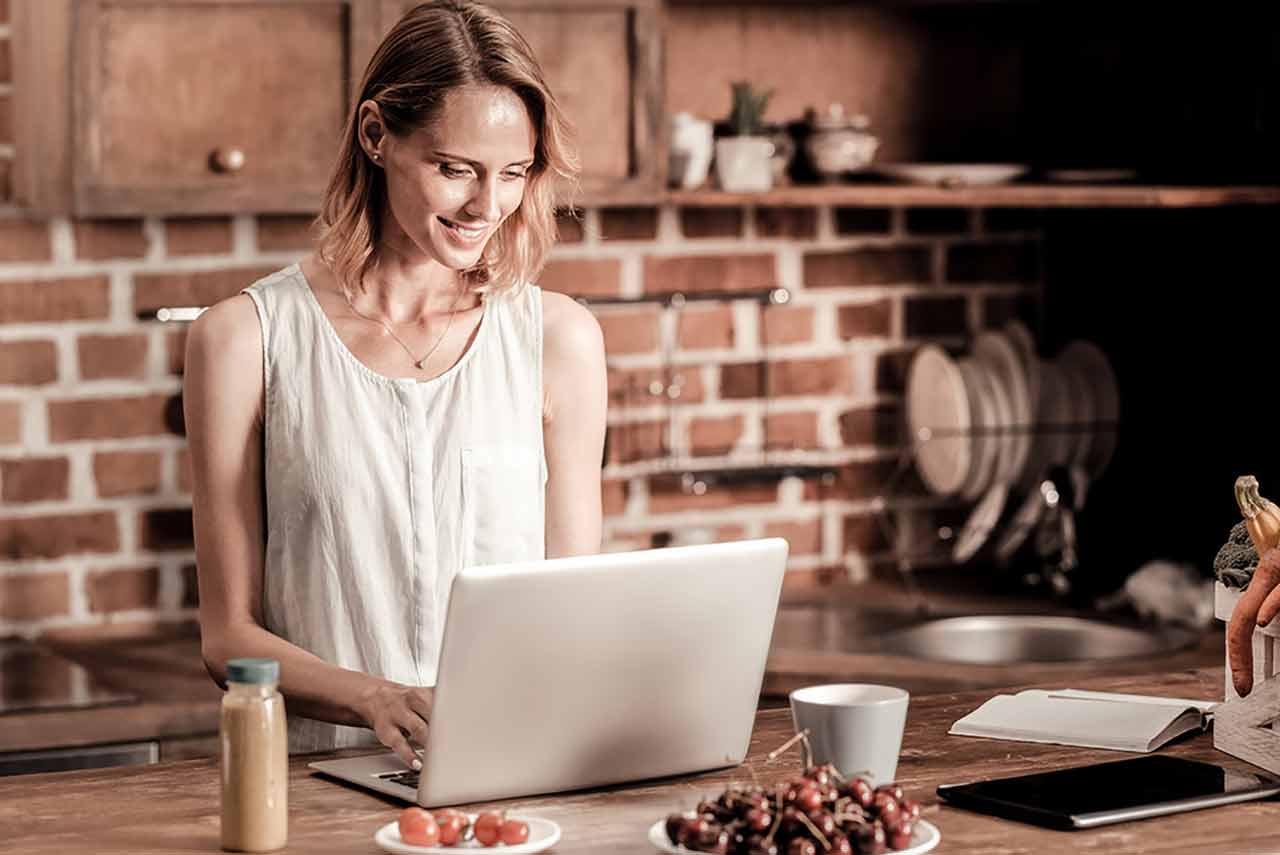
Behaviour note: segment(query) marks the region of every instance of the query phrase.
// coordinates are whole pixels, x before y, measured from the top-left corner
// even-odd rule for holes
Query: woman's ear
[[[362,147],[370,158],[375,162],[381,163],[383,154],[382,149],[384,144],[385,130],[379,106],[375,101],[369,99],[361,103],[358,114],[358,138]]]

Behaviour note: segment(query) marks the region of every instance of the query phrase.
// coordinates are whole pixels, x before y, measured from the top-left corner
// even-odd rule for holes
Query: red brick
[[[886,234],[890,231],[892,223],[891,211],[887,209],[837,207],[834,212],[835,226],[838,234]]]
[[[60,400],[48,402],[51,440],[59,442],[87,439],[122,438],[145,436],[160,436],[172,432],[167,410],[176,396],[159,393],[147,395],[122,397]]]
[[[847,578],[847,569],[842,566],[822,566],[822,567],[799,569],[788,569],[783,576],[782,585],[782,592],[784,597],[791,594],[800,595],[811,593],[816,589],[820,589],[834,585]]]
[[[182,566],[183,593],[182,608],[195,608],[199,604],[198,581],[198,569],[196,564],[190,564]]]
[[[620,297],[621,262],[617,259],[552,259],[543,269],[538,284],[544,289],[561,292],[576,297]]]
[[[108,497],[124,495],[153,494],[159,492],[161,477],[161,453],[157,451],[119,451],[96,453],[93,458],[93,469],[99,497]]]
[[[126,378],[135,379],[145,377],[148,345],[148,337],[144,334],[126,334],[122,335],[81,335],[77,341],[81,378],[87,380],[110,378]]]
[[[806,501],[837,498],[849,500],[863,500],[883,496],[890,493],[894,495],[919,495],[923,486],[914,475],[913,469],[900,470],[895,461],[849,462],[838,469],[834,483],[829,484],[814,480],[805,482],[804,496]]]
[[[70,609],[70,588],[69,577],[66,572],[50,572],[13,575],[0,575],[0,618],[13,621],[33,621],[68,614]]]
[[[683,403],[700,403],[705,396],[700,372],[695,365],[672,370],[652,368],[629,370],[610,369],[608,373],[608,388],[611,406],[644,406],[668,401],[665,391],[655,396],[649,392],[651,384],[658,383],[665,389],[677,375],[683,379],[679,401]]]
[[[4,157],[0,157],[0,199],[11,203],[14,197],[12,177],[13,169],[13,162],[12,158]]]
[[[177,450],[176,457],[177,483],[179,491],[185,494],[191,494],[193,487],[193,475],[191,457],[189,448],[182,448]]]
[[[10,43],[10,39],[6,38],[0,41],[0,82],[7,83],[12,82],[12,67]]]
[[[906,299],[904,305],[904,335],[909,338],[939,336],[963,336],[968,330],[967,302],[964,296],[946,296],[944,297],[911,297]]]
[[[169,332],[166,336],[166,358],[168,373],[181,376],[184,372],[187,329],[186,325]]]
[[[556,223],[558,234],[558,242],[565,243],[581,243],[584,237],[582,221],[583,213],[580,209],[557,209],[556,214]]]
[[[32,386],[49,383],[57,380],[57,349],[54,341],[40,340],[0,342],[0,384]]]
[[[801,521],[784,521],[768,523],[764,531],[764,537],[780,537],[786,539],[790,545],[789,556],[822,554],[822,521],[818,519]]]
[[[681,207],[679,211],[681,230],[684,236],[690,238],[715,237],[739,237],[743,230],[744,217],[742,208],[713,206],[711,207]]]
[[[613,463],[630,463],[640,461],[656,460],[664,457],[669,453],[668,436],[669,428],[666,421],[648,421],[609,425],[607,430],[606,447],[607,461]]]
[[[681,349],[688,350],[715,348],[732,348],[734,344],[734,320],[732,307],[723,305],[691,307],[683,310],[679,314],[677,337],[678,345]]]
[[[968,210],[959,208],[915,208],[906,210],[905,219],[906,230],[910,233],[934,235],[939,234],[964,234],[970,231]]]
[[[132,568],[90,571],[86,576],[85,587],[89,610],[93,613],[104,613],[156,608],[159,604],[159,569],[155,567]]]
[[[838,308],[837,320],[839,336],[844,340],[889,337],[892,332],[893,300],[885,299],[873,302],[843,305]]]
[[[148,509],[139,518],[138,541],[141,549],[160,551],[169,550],[190,550],[194,545],[193,522],[190,508]]]
[[[103,220],[73,220],[73,227],[76,255],[77,259],[100,260],[123,258],[140,258],[146,256],[148,245],[141,219],[107,219]]]
[[[784,345],[813,341],[814,309],[809,306],[769,306],[762,312],[763,320],[761,334],[766,345]]]
[[[105,319],[109,312],[109,284],[106,276],[88,276],[49,280],[20,280],[0,282],[0,323],[19,323],[74,320]],[[0,253],[2,253],[4,238],[0,235]],[[0,257],[0,261],[18,259]]]
[[[599,209],[602,240],[640,240],[647,241],[655,239],[657,234],[658,213],[654,207],[620,207]]]
[[[0,262],[41,261],[52,261],[52,245],[48,222],[43,220],[8,219],[0,221]],[[3,283],[3,287],[11,287],[14,283]]]
[[[603,308],[596,313],[603,333],[606,353],[610,355],[652,352],[658,347],[658,308],[655,306],[646,308],[621,310]]]
[[[231,252],[233,244],[231,219],[224,217],[184,217],[168,219],[165,224],[167,255],[174,256],[205,254],[222,254]]]
[[[891,247],[805,253],[803,261],[805,286],[810,288],[843,287],[872,284],[930,283],[933,279],[929,248],[921,247]]]
[[[12,560],[23,560],[35,558],[55,558],[78,553],[114,553],[120,548],[116,515],[108,511],[86,513],[45,515],[30,517],[14,517],[0,519],[0,556]]]
[[[8,22],[10,19],[9,4],[8,0],[0,0],[0,22]]]
[[[655,514],[679,512],[689,510],[703,510],[732,508],[742,504],[767,504],[776,502],[778,497],[777,483],[772,482],[731,486],[721,485],[711,485],[703,496],[684,492],[681,477],[677,475],[659,475],[649,478],[649,499],[648,512]]]
[[[22,431],[22,406],[20,401],[0,401],[0,444],[14,444],[21,441]]]
[[[644,286],[646,293],[654,294],[671,293],[701,293],[719,291],[758,290],[776,287],[775,257],[771,254],[738,255],[676,256],[667,257],[649,256],[644,259]]]
[[[987,282],[1035,282],[1039,275],[1039,263],[1035,244],[1027,243],[1017,244],[1000,244],[956,245],[948,248],[946,275],[947,281],[964,283]]]
[[[275,267],[260,267],[235,268],[212,271],[135,274],[134,309],[136,313],[152,311],[161,307],[207,307],[236,294],[259,279],[275,271]]]
[[[848,446],[867,446],[896,447],[902,439],[901,412],[894,406],[881,405],[856,409],[841,414],[839,422],[843,445]]]
[[[694,418],[690,424],[689,431],[689,442],[694,455],[721,455],[729,453],[743,435],[744,421],[742,414],[719,418]]]
[[[602,495],[603,513],[605,517],[621,516],[625,511],[629,493],[629,481],[622,479],[605,479],[602,483]]]
[[[811,238],[815,237],[817,232],[817,210],[812,207],[760,207],[755,210],[756,233],[762,237]]]
[[[263,252],[301,250],[308,250],[313,246],[316,236],[312,228],[315,217],[307,215],[259,215],[257,219],[257,239],[258,249]]]
[[[65,500],[68,496],[69,472],[69,460],[65,457],[26,457],[0,460],[0,500],[10,503]]]
[[[890,543],[881,518],[864,514],[845,517],[843,529],[845,552],[851,551],[865,553],[883,551],[889,548]]]
[[[764,426],[765,448],[770,449],[814,449],[819,447],[817,414],[811,412],[769,413],[765,419]]]
[[[834,357],[776,362],[770,363],[768,391],[770,395],[787,396],[846,394],[852,391],[852,375],[849,356]]]
[[[0,99],[0,143],[13,144],[15,139],[14,131],[13,100],[9,95],[2,95]]]

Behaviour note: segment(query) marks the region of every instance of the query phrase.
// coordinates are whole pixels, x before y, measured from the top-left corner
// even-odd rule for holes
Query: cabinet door
[[[76,213],[101,215],[257,211],[315,211],[318,207],[345,120],[356,62],[362,70],[369,46],[361,33],[373,16],[361,0],[280,0],[273,2],[234,0],[85,0],[74,5],[73,187]]]
[[[582,168],[581,185],[587,200],[654,192],[661,182],[661,54],[660,9],[651,0],[597,0],[589,3],[570,0],[492,0],[490,5],[509,19],[531,46],[552,91],[576,129]],[[383,31],[389,30],[396,20],[416,4],[411,0],[383,0]]]

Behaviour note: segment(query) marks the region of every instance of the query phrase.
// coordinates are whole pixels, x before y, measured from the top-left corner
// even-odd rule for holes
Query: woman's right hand
[[[420,769],[422,764],[410,742],[425,746],[428,727],[434,700],[434,688],[412,686],[381,680],[361,696],[358,711],[383,745],[392,750],[411,768]]]

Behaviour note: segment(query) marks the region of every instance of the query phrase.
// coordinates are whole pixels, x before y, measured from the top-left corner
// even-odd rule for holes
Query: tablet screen
[[[1280,783],[1266,776],[1234,771],[1212,764],[1161,755],[1151,755],[1138,758],[968,784],[938,787],[939,796],[958,805],[996,814],[1064,827],[1091,823],[1075,822],[1073,818],[1131,810],[1169,802],[1227,797],[1257,792],[1262,795]]]

